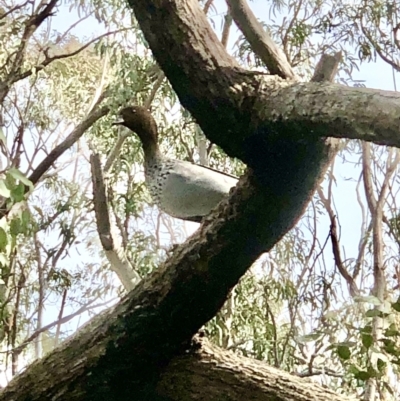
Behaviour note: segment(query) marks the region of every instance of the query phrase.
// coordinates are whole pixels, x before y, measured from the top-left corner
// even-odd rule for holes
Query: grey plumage
[[[210,168],[183,161],[166,158],[161,153],[158,147],[158,134],[156,124],[150,112],[142,106],[126,107],[120,111],[121,121],[115,123],[123,125],[135,132],[139,137],[142,143],[145,159],[145,176],[146,184],[154,201],[161,210],[174,217],[186,220],[199,222],[228,194],[230,189],[237,184],[237,178]]]

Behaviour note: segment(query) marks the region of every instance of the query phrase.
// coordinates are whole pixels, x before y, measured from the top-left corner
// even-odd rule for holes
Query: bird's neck
[[[157,145],[158,144],[153,144],[150,146],[146,146],[143,144],[144,155],[145,163],[145,169],[147,170],[153,166],[161,164],[163,160],[163,156],[160,151]]]
[[[144,153],[145,159],[156,159],[160,157],[161,157],[161,153],[159,149],[158,145],[156,142],[150,141],[152,142],[142,142],[142,145]]]

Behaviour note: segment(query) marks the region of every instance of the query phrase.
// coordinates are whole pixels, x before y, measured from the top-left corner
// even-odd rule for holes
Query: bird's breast
[[[150,163],[145,166],[145,177],[146,185],[152,198],[154,202],[158,207],[162,208],[162,202],[163,192],[167,178],[170,173],[172,166],[167,162],[165,163]]]

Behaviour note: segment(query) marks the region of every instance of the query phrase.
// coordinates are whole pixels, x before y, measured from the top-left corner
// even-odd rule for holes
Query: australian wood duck
[[[137,134],[141,141],[144,152],[145,162],[144,167],[146,184],[153,199],[157,206],[166,213],[176,218],[198,222],[212,210],[228,193],[230,189],[237,184],[237,178],[210,168],[194,164],[190,162],[171,159],[167,158],[160,152],[158,144],[158,131],[156,123],[150,112],[145,107],[136,106],[123,108],[120,112],[120,120],[114,124],[125,126]]]

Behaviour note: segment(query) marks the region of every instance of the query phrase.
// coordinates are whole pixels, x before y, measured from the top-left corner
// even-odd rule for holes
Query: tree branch
[[[37,167],[28,178],[34,184],[36,184],[42,176],[62,154],[81,138],[84,133],[97,121],[102,117],[106,115],[109,111],[109,107],[103,106],[105,107],[95,107],[81,123],[77,125],[68,137],[61,143],[54,148],[49,154]]]
[[[311,81],[316,82],[321,82],[325,81],[329,82],[333,82],[334,79],[337,73],[338,68],[342,58],[342,52],[338,52],[333,55],[323,54],[317,64]]]
[[[250,8],[247,4],[246,0],[226,0],[231,14],[235,22],[240,29],[256,55],[261,59],[272,75],[277,75],[284,79],[288,78],[292,79],[296,79],[296,76],[285,55],[281,49],[274,42],[254,15]]]
[[[120,245],[115,242],[111,231],[111,227],[109,215],[108,204],[99,155],[93,153],[90,158],[93,192],[93,201],[98,233],[105,254],[111,265],[111,269],[116,273],[125,289],[128,291],[132,290],[136,284],[140,281],[140,277],[128,260],[125,255],[124,249]]]
[[[268,366],[259,361],[239,356],[230,351],[222,350],[212,345],[204,338],[198,344],[197,340],[191,353],[175,358],[162,376],[158,387],[160,394],[176,401],[198,400],[203,401],[239,401],[246,400],[269,401],[315,400],[324,401],[344,401],[349,399],[340,395],[309,380],[302,379],[298,377]]]

